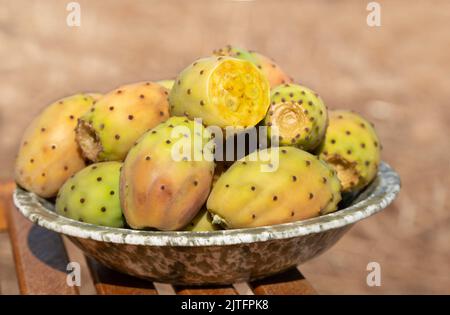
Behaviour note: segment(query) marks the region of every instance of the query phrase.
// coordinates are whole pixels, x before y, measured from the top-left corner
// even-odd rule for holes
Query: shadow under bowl
[[[153,231],[144,231],[98,226],[73,220],[55,213],[53,204],[31,193],[18,188],[13,192],[14,203],[22,214],[30,220],[40,226],[67,236],[87,255],[108,267],[133,276],[159,282],[188,285],[227,284],[258,279],[278,273],[309,260],[330,248],[357,222],[370,216],[384,209],[394,200],[400,189],[400,177],[387,163],[381,162],[377,178],[346,207],[333,213],[302,221],[263,227],[205,232],[175,231],[171,232]]]

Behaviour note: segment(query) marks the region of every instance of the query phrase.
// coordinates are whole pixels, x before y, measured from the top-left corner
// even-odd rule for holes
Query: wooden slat
[[[14,262],[10,240],[9,236],[6,230],[7,226],[6,219],[6,207],[8,206],[11,196],[11,194],[15,186],[11,181],[6,183],[0,183],[0,294],[18,294],[19,292],[16,274],[14,266]]]
[[[11,241],[20,291],[23,294],[78,294],[78,288],[67,286],[66,279],[67,275],[66,270],[68,260],[61,237],[58,234],[32,224],[16,210],[9,194],[5,207],[8,229]]]
[[[110,269],[99,264],[98,262],[91,258],[87,257],[87,260],[94,282],[98,294],[111,294],[118,295],[122,294],[143,295],[153,295],[158,293],[151,282],[126,275]]]
[[[78,289],[80,295],[95,295],[97,292],[95,287],[93,281],[85,256],[81,250],[65,236],[62,236],[63,243],[67,254],[70,261],[74,262],[78,262],[80,266],[80,280],[81,285]]]
[[[247,282],[239,282],[233,284],[233,287],[239,295],[254,295],[254,293],[249,283]]]
[[[172,284],[156,282],[153,282],[153,284],[156,290],[159,295],[175,295],[177,294],[173,285]]]
[[[17,280],[11,246],[9,237],[8,232],[4,231],[0,233],[0,294],[19,294],[19,290]]]
[[[281,274],[273,276],[260,280],[255,281],[251,284],[253,288],[254,293],[260,295],[305,295],[318,294],[311,285],[303,276],[297,269],[293,268]]]
[[[177,294],[182,295],[236,295],[237,293],[233,288],[232,286],[203,286],[199,287],[193,286],[189,287],[185,286],[177,286],[176,289]]]
[[[6,215],[6,208],[9,206],[10,202],[11,195],[16,185],[12,182],[0,182],[0,231],[5,230],[6,230],[7,226]]]

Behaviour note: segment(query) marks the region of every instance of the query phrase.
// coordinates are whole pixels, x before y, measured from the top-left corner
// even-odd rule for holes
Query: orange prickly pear
[[[185,117],[171,117],[170,119],[145,133],[130,151],[125,160],[121,174],[120,195],[122,206],[127,223],[132,227],[137,229],[149,227],[161,230],[177,230],[186,226],[196,215],[206,200],[209,193],[214,172],[213,149],[214,142],[209,131],[202,126],[199,122],[190,120]]]

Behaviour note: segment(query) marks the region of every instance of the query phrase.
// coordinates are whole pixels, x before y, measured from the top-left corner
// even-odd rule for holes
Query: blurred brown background
[[[450,293],[450,148],[449,144],[450,126],[450,1],[381,1],[381,27],[369,27],[366,22],[368,1],[228,1],[224,0],[164,1],[78,1],[81,5],[81,27],[67,27],[67,1],[0,0],[0,180],[11,178],[14,157],[22,132],[34,115],[55,99],[81,91],[105,92],[121,84],[136,81],[172,78],[188,63],[228,43],[236,44],[259,51],[272,57],[299,82],[318,91],[330,108],[346,107],[358,111],[374,122],[384,145],[383,159],[392,165],[402,176],[403,188],[398,200],[384,212],[357,224],[338,244],[325,254],[303,266],[302,271],[320,293]],[[381,287],[370,287],[366,285],[367,264],[372,261],[380,263],[382,275]]]

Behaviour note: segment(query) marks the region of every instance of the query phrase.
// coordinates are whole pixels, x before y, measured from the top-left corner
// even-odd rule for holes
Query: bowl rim
[[[348,207],[325,215],[305,220],[275,225],[259,227],[202,232],[182,231],[154,231],[107,227],[76,221],[58,214],[52,210],[53,205],[49,202],[33,193],[29,192],[17,187],[13,194],[14,203],[19,211],[31,221],[42,227],[68,236],[106,242],[121,244],[153,246],[211,246],[250,243],[292,238],[339,228],[353,224],[386,208],[396,197],[401,187],[399,175],[385,162],[381,162],[379,168],[377,177],[357,199],[355,203]]]

